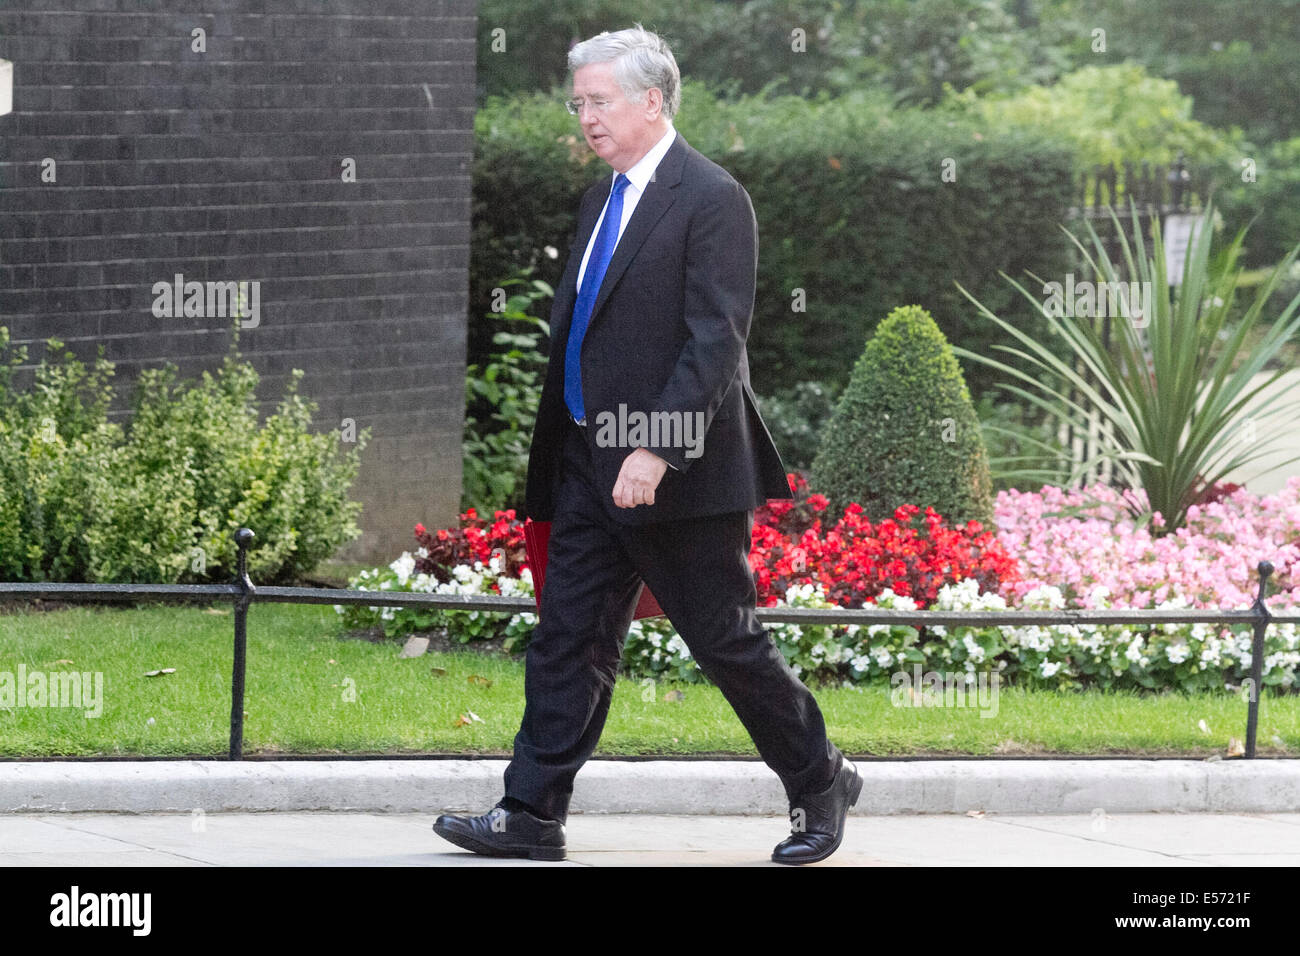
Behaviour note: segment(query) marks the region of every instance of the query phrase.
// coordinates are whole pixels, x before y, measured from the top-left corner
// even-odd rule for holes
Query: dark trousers
[[[589,449],[577,425],[566,427],[561,480],[551,532],[539,620],[526,653],[525,710],[505,779],[505,795],[527,803],[545,817],[566,821],[575,775],[595,749],[605,723],[623,647],[644,580],[705,675],[721,690],[752,738],[763,760],[780,777],[792,806],[804,793],[825,791],[838,772],[843,756],[827,737],[823,716],[812,694],[795,675],[754,614],[756,590],[748,558],[753,517],[750,511],[630,527],[613,522],[602,506],[593,477]]]

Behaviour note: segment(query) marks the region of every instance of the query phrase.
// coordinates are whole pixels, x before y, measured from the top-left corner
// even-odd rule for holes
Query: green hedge
[[[702,85],[686,82],[677,127],[691,144],[734,174],[752,196],[759,224],[760,262],[749,353],[756,391],[773,392],[810,379],[843,385],[871,325],[869,317],[905,301],[926,307],[953,344],[984,347],[1003,338],[996,327],[977,316],[953,285],[959,281],[993,307],[1035,323],[998,272],[1058,274],[1068,270],[1067,240],[1060,228],[1070,194],[1071,156],[1066,146],[1025,130],[985,136],[977,120],[938,112],[893,109],[878,91],[815,101],[792,97],[748,97],[732,102],[716,101]],[[575,120],[563,110],[559,93],[491,101],[477,115],[470,315],[470,361],[480,361],[490,348],[490,329],[478,318],[489,310],[494,280],[523,267],[536,266],[535,276],[554,285],[562,270],[580,194],[609,169],[585,145]],[[967,378],[978,393],[988,384],[983,369],[970,369]],[[795,289],[803,289],[805,312],[794,311]],[[955,172],[955,182],[944,182],[945,160]]]
[[[129,428],[106,420],[113,393],[113,365],[100,355],[89,370],[71,351],[56,357],[63,343],[49,339],[32,388],[18,393],[12,386],[12,370],[26,361],[26,347],[9,348],[9,330],[0,325],[0,581],[216,583],[229,581],[235,564],[234,532],[246,525],[257,533],[249,558],[249,573],[263,584],[292,583],[360,533],[355,521],[362,507],[347,497],[371,430],[362,429],[355,443],[340,453],[340,433],[311,434],[309,430],[315,406],[296,394],[303,372],[295,369],[277,411],[259,425],[256,371],[228,353],[216,377],[204,371],[201,382],[175,382],[175,366],[142,370],[137,382]]]

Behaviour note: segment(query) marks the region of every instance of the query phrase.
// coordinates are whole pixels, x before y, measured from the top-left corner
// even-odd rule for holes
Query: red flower
[[[450,580],[450,570],[458,565],[482,562],[485,566],[495,556],[501,560],[502,573],[517,577],[526,565],[526,554],[522,523],[517,519],[515,510],[495,511],[493,523],[489,526],[485,520],[478,517],[476,509],[470,508],[460,516],[461,527],[453,529],[439,529],[431,538],[421,524],[417,527],[427,552],[425,557],[416,559],[416,573],[429,573],[440,581]]]
[[[901,505],[892,516],[875,527],[863,517],[864,509],[854,502],[833,526],[825,529],[814,514],[824,496],[808,494],[801,488],[793,502],[771,502],[756,511],[750,558],[762,606],[772,606],[791,584],[820,583],[830,601],[841,606],[858,606],[871,600],[886,587],[913,598],[923,607],[933,603],[942,585],[973,577],[984,591],[997,590],[1003,582],[1018,578],[1018,567],[993,536],[975,523],[949,528],[932,507],[925,510],[923,528],[913,525],[921,510],[914,504]]]

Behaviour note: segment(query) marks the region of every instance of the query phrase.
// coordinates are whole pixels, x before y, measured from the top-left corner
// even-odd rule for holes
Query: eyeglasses
[[[613,105],[613,101],[604,99],[593,98],[588,100],[578,99],[566,100],[564,104],[569,113],[576,116],[580,114],[584,105],[590,105],[595,112],[602,114]]]

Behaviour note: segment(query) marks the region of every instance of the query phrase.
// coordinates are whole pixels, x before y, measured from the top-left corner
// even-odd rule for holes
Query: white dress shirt
[[[662,138],[654,144],[646,154],[625,173],[629,181],[622,194],[622,213],[615,244],[615,248],[640,199],[660,162],[676,138],[676,129],[669,122],[669,128]],[[610,182],[610,192],[587,245],[577,279],[577,288],[580,290],[590,254],[596,238],[599,234],[618,173],[613,171]],[[669,463],[669,467],[678,470],[675,465]]]
[[[615,245],[622,234],[655,170],[672,144],[676,136],[675,128],[670,123],[667,132],[643,157],[625,173],[630,183],[624,188],[622,196],[623,202],[621,219]],[[587,263],[596,238],[599,234],[608,207],[609,195],[594,228],[585,251],[577,280],[577,288],[581,289]],[[613,183],[618,174],[613,172],[610,181],[610,191],[612,195]]]

